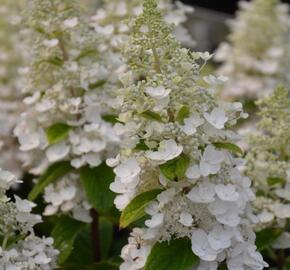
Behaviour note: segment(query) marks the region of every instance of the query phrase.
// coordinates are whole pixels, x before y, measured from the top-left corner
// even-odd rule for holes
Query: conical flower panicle
[[[289,151],[290,129],[289,125],[290,117],[290,105],[289,90],[283,86],[279,86],[273,93],[273,94],[258,101],[260,120],[257,125],[257,131],[249,137],[250,150],[247,155],[247,161],[246,172],[253,180],[253,187],[258,195],[254,203],[255,209],[258,215],[259,221],[257,225],[257,230],[273,226],[284,227],[286,221],[290,216],[290,183],[290,174]]]
[[[262,97],[271,92],[279,83],[290,84],[290,79],[288,74],[290,54],[289,37],[288,33],[290,28],[289,6],[278,1],[274,0],[268,0],[264,1],[258,0],[249,2],[241,2],[239,11],[236,18],[230,22],[231,32],[228,38],[228,42],[222,43],[216,54],[215,59],[222,64],[218,71],[219,74],[229,77],[229,80],[221,90],[221,94],[225,97],[233,99],[239,97],[243,97],[247,99],[255,99]]]
[[[142,0],[114,0],[108,1],[106,0],[101,7],[97,9],[96,14],[91,19],[91,24],[94,28],[96,32],[102,35],[104,42],[100,45],[100,50],[110,50],[115,53],[119,53],[128,40],[128,38],[132,29],[129,25],[131,19],[136,17],[142,13]],[[187,21],[187,15],[193,12],[193,8],[189,6],[185,5],[180,2],[173,3],[169,0],[158,0],[158,5],[167,22],[174,24],[174,32],[178,39],[187,46],[191,47],[195,44],[187,30],[182,24]]]
[[[101,38],[89,25],[80,10],[79,1],[61,0],[31,0],[26,11],[27,23],[33,31],[33,55],[24,91],[29,95],[23,100],[26,105],[26,112],[22,114],[15,130],[15,134],[20,142],[20,149],[28,154],[24,165],[34,175],[41,175],[53,164],[65,161],[67,165],[77,169],[86,166],[93,168],[97,167],[107,158],[115,154],[119,140],[113,129],[112,124],[103,118],[112,113],[111,102],[116,79],[115,68],[119,67],[119,62],[115,64],[113,57],[109,57],[107,53],[100,53],[98,49]],[[58,212],[71,213],[74,218],[87,222],[92,221],[89,212],[91,207],[86,198],[84,190],[80,183],[79,171],[71,169],[55,183],[46,186],[44,198],[48,205],[45,210],[44,215],[52,215]]]
[[[0,166],[20,176],[23,171],[21,167],[22,156],[18,148],[17,140],[13,136],[13,130],[16,124],[19,115],[24,109],[22,102],[23,98],[22,87],[24,83],[23,78],[27,70],[25,66],[30,56],[29,47],[25,39],[31,34],[23,26],[23,18],[21,11],[25,5],[25,0],[14,0],[16,1],[3,0],[0,4],[0,82],[0,124],[1,128],[0,135]]]
[[[121,123],[116,124],[115,128],[123,137],[120,154],[114,159],[108,159],[107,164],[113,167],[116,175],[115,181],[111,185],[111,190],[118,193],[115,200],[116,207],[123,211],[121,218],[121,227],[132,223],[132,209],[145,198],[152,198],[146,203],[145,211],[150,217],[145,222],[145,228],[136,228],[129,239],[129,243],[122,250],[123,263],[120,269],[144,269],[148,255],[150,259],[158,254],[149,255],[156,243],[184,238],[191,239],[192,253],[199,257],[200,263],[196,269],[217,269],[219,264],[225,260],[229,270],[244,268],[255,270],[260,269],[267,265],[257,251],[254,243],[255,237],[250,225],[255,218],[251,213],[250,203],[255,197],[250,187],[251,183],[250,179],[241,174],[237,167],[244,161],[236,156],[242,151],[234,144],[238,137],[230,128],[241,117],[246,117],[240,103],[220,103],[215,100],[211,90],[223,82],[223,78],[217,78],[212,75],[202,78],[200,71],[210,57],[208,53],[191,52],[181,47],[171,33],[172,28],[164,22],[154,0],[145,0],[144,11],[133,23],[132,36],[124,51],[123,57],[127,60],[129,71],[120,76],[123,85],[115,104],[120,113],[118,118]],[[201,79],[207,87],[201,87]]]

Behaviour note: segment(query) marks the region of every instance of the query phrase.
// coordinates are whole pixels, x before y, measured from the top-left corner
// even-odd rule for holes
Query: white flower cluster
[[[240,2],[240,10],[235,20],[231,21],[231,33],[229,37],[229,41],[221,44],[215,56],[215,60],[223,63],[217,73],[230,77],[228,81],[221,91],[222,97],[234,99],[238,97],[253,99],[261,97],[270,92],[280,83],[284,83],[290,86],[290,77],[287,71],[290,67],[290,53],[289,38],[290,24],[289,7],[287,4],[283,4],[278,0],[256,0],[249,2],[244,1]]]
[[[127,245],[122,250],[123,263],[120,269],[143,269],[152,247],[157,241],[169,241],[175,238],[189,237],[192,243],[192,252],[200,258],[199,270],[215,270],[221,262],[226,262],[229,270],[243,269],[260,270],[267,266],[262,257],[256,250],[254,234],[250,226],[255,217],[251,212],[249,202],[254,200],[255,196],[250,187],[251,181],[236,169],[243,161],[233,155],[226,146],[233,145],[238,136],[229,129],[241,117],[245,117],[240,103],[218,104],[208,90],[200,87],[200,68],[210,57],[208,53],[197,53],[182,49],[171,34],[171,28],[163,21],[155,0],[146,0],[144,6],[144,11],[133,24],[132,35],[124,55],[128,61],[131,70],[121,76],[123,87],[120,91],[116,105],[120,111],[119,120],[124,124],[116,124],[115,128],[121,133],[124,138],[120,154],[114,159],[107,160],[107,164],[113,167],[116,175],[115,181],[111,185],[111,190],[119,194],[115,200],[116,207],[123,211],[135,196],[160,188],[160,194],[144,209],[150,218],[145,221],[146,228],[134,230]],[[219,79],[212,76],[210,88],[213,88]]]
[[[67,175],[58,180],[57,184],[50,184],[45,188],[44,197],[45,202],[48,203],[43,214],[43,215],[48,216],[56,214],[59,211],[64,213],[71,212],[73,217],[77,220],[79,220],[87,223],[91,222],[91,218],[89,214],[91,207],[87,201],[85,195],[85,193],[79,182],[79,175],[75,173],[71,173]]]
[[[113,89],[117,76],[114,72],[115,68],[119,68],[120,62],[114,55],[108,56],[99,53],[98,49],[101,38],[90,28],[80,13],[76,1],[44,0],[30,0],[27,12],[28,23],[34,31],[34,43],[32,63],[29,69],[28,80],[25,91],[30,95],[24,99],[26,107],[14,132],[20,143],[20,150],[28,153],[28,158],[24,164],[34,175],[40,175],[52,164],[56,162],[66,160],[70,161],[72,167],[77,169],[86,165],[97,167],[107,158],[115,154],[119,139],[115,133],[111,123],[106,121],[106,117],[110,117],[112,113],[110,102]],[[80,202],[84,192],[79,187],[78,181],[72,173],[59,183],[46,189],[45,201],[50,204],[45,212],[47,214],[54,214],[57,209],[66,212],[74,209],[74,205],[83,205],[83,213],[76,216],[88,216],[87,202]],[[81,194],[69,194],[70,198],[65,197],[63,201],[51,194],[66,193],[67,187]]]
[[[258,195],[254,205],[259,219],[258,229],[270,226],[277,226],[284,227],[290,215],[290,173],[289,150],[290,129],[289,125],[290,117],[290,104],[289,91],[282,86],[277,88],[273,94],[263,99],[258,102],[261,119],[257,126],[257,132],[251,135],[249,139],[250,149],[247,155],[247,161],[246,172],[253,180],[255,190]]]
[[[34,235],[33,226],[36,224],[41,222],[41,216],[37,215],[31,213],[32,208],[36,206],[35,204],[27,200],[23,200],[16,196],[15,197],[15,202],[12,202],[5,194],[8,189],[14,184],[20,183],[13,174],[7,171],[0,170],[0,235],[2,240],[2,244],[0,250],[0,268],[4,270],[26,270],[31,269],[36,270],[48,270],[56,268],[56,258],[59,252],[53,248],[53,238],[40,238]]]
[[[130,18],[138,16],[142,11],[142,5],[143,1],[139,0],[105,0],[103,6],[97,10],[95,15],[91,19],[92,23],[91,23],[97,33],[101,34],[105,41],[101,45],[100,50],[106,50],[108,49],[113,51],[118,52],[128,40],[130,33],[130,28],[128,25],[128,21]],[[162,0],[158,2],[159,7],[162,11],[167,22],[175,25],[174,32],[178,40],[187,46],[191,47],[194,46],[194,42],[187,31],[182,25],[187,19],[187,14],[192,13],[194,8],[185,5],[178,1],[174,4],[169,0]]]
[[[31,152],[31,158],[26,165],[32,168],[31,173],[40,174],[48,165],[57,161],[66,159],[71,160],[72,167],[79,168],[86,164],[93,166],[99,165],[118,139],[114,134],[111,124],[104,121],[102,116],[108,113],[105,102],[110,93],[106,93],[110,86],[108,82],[112,76],[98,55],[97,48],[98,41],[96,36],[83,21],[77,11],[76,3],[69,1],[62,3],[56,0],[54,4],[50,1],[36,1],[30,1],[30,12],[28,16],[32,27],[40,27],[39,33],[34,33],[36,38],[33,62],[30,68],[29,80],[25,90],[32,94],[23,101],[27,106],[15,131],[21,145],[21,150]],[[70,7],[61,12],[57,12],[63,9],[63,5]],[[46,74],[41,73],[45,70]],[[41,156],[44,151],[45,155]]]
[[[17,141],[13,136],[13,129],[17,121],[17,119],[23,108],[22,103],[23,95],[21,92],[23,74],[27,71],[23,67],[25,60],[28,58],[29,52],[23,39],[28,35],[28,31],[26,29],[22,29],[23,20],[20,13],[25,4],[24,0],[11,1],[7,0],[3,0],[0,4],[0,25],[1,29],[0,34],[0,155],[0,165],[1,167],[11,171],[20,176],[21,172],[21,155],[18,149]]]

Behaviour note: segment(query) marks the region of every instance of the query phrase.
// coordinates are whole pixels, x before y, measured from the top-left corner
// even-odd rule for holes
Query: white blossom
[[[216,108],[210,113],[204,113],[204,116],[207,121],[213,126],[218,129],[222,129],[224,128],[224,124],[228,121],[228,117],[226,115],[224,110],[220,108]]]
[[[147,157],[152,160],[161,162],[165,162],[169,160],[171,160],[179,156],[182,152],[183,148],[182,146],[177,144],[174,140],[165,140],[161,142],[160,142],[159,146],[158,151],[154,152],[152,151],[148,151],[147,153]]]
[[[255,237],[251,226],[255,218],[250,204],[255,198],[249,178],[243,175],[239,168],[244,162],[241,158],[237,158],[229,149],[221,149],[224,143],[235,144],[238,136],[230,129],[244,113],[239,103],[220,103],[215,100],[212,89],[202,88],[197,83],[201,78],[200,70],[211,56],[209,53],[196,53],[180,47],[172,35],[170,27],[163,22],[154,0],[145,0],[144,11],[132,24],[132,35],[125,48],[123,56],[128,66],[125,72],[123,87],[119,90],[115,106],[119,113],[120,122],[117,126],[124,139],[117,159],[107,161],[114,167],[116,178],[109,188],[118,194],[115,201],[116,207],[122,210],[139,195],[148,194],[159,191],[158,195],[145,205],[145,213],[150,216],[144,222],[145,226],[139,229],[139,234],[129,238],[129,244],[125,246],[122,252],[123,263],[121,269],[142,269],[152,247],[159,242],[169,242],[181,238],[191,239],[192,251],[200,259],[200,263],[192,269],[197,270],[216,270],[222,263],[226,263],[232,267],[234,261],[240,259],[236,264],[242,269],[262,269],[267,266],[260,254],[256,252]],[[167,99],[160,110],[156,110],[156,102],[157,98]],[[237,258],[233,252],[239,245],[242,255]],[[217,83],[212,83],[209,87],[215,88]],[[252,250],[250,254],[246,253],[249,246]],[[138,238],[138,247],[136,252],[136,242]],[[135,260],[143,262],[140,266]],[[130,243],[134,238],[133,247]],[[135,256],[131,253],[133,249]]]
[[[3,240],[0,250],[0,269],[30,269],[49,270],[57,266],[56,259],[59,252],[53,248],[53,238],[40,238],[35,236],[33,227],[42,221],[41,216],[31,213],[36,204],[25,199],[24,200],[15,195],[15,202],[6,197],[5,193],[11,186],[11,184],[21,182],[9,172],[1,171],[0,185],[1,189],[0,200],[0,235]],[[8,246],[7,244],[10,240],[12,244]]]
[[[290,27],[289,6],[279,1],[273,1],[253,0],[250,4],[244,1],[239,2],[240,8],[238,12],[237,17],[229,22],[231,32],[228,38],[228,41],[221,44],[214,57],[216,61],[222,63],[221,67],[217,70],[218,75],[227,76],[229,79],[221,89],[221,96],[226,99],[235,99],[239,97],[243,97],[249,99],[256,99],[265,96],[273,91],[277,84],[282,83],[289,85],[290,77],[288,74],[290,50],[288,35]]]

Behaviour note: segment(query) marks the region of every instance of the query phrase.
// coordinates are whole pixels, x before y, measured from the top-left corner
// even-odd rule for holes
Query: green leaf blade
[[[113,241],[113,225],[108,219],[104,217],[100,217],[99,220],[99,228],[100,242],[100,246],[101,256],[102,260],[106,260],[108,258],[111,245]]]
[[[86,225],[85,223],[81,222],[66,216],[62,216],[57,223],[54,228],[51,234],[51,235],[54,239],[54,245],[60,252],[59,256],[58,257],[58,263],[61,265],[67,260],[74,248],[74,242],[78,234]]]
[[[266,228],[256,233],[256,245],[258,250],[260,251],[268,247],[270,247],[273,242],[283,233],[283,229],[277,228]]]
[[[91,168],[87,166],[82,168],[81,167],[80,175],[81,181],[84,187],[88,201],[99,213],[105,213],[109,211],[113,207],[115,194],[109,189],[110,184],[111,184],[115,177],[112,169],[103,163],[99,166],[95,168]]]
[[[268,177],[267,180],[267,182],[269,186],[273,186],[279,184],[284,185],[286,182],[286,180],[280,177]]]
[[[162,174],[168,179],[172,181],[177,180],[180,178],[184,177],[187,169],[189,165],[190,161],[189,157],[183,154],[180,156],[172,160],[167,161],[166,163],[159,166],[160,169]]]
[[[136,221],[141,218],[145,215],[145,207],[153,200],[157,197],[157,195],[161,193],[163,191],[160,189],[154,189],[149,191],[148,191],[141,194],[135,197],[123,211],[120,218],[120,226],[121,228],[125,228],[129,226],[132,222]]]
[[[176,121],[177,121],[182,124],[183,124],[184,120],[185,119],[189,117],[190,115],[190,109],[186,106],[182,106],[180,110],[178,112],[176,117]]]
[[[62,161],[54,164],[49,167],[43,175],[39,178],[37,183],[35,184],[33,188],[29,194],[28,199],[32,201],[36,199],[40,193],[44,190],[46,186],[52,183],[54,183],[60,178],[73,170],[73,167],[71,166],[69,161]]]
[[[186,270],[190,270],[194,265],[198,263],[199,259],[191,250],[191,243],[190,239],[186,238],[182,238],[180,239],[176,239],[169,242],[156,243],[153,247],[149,255],[145,266],[145,270]]]
[[[51,126],[46,129],[46,134],[49,144],[54,144],[64,140],[68,137],[69,133],[70,132],[72,128],[68,125],[63,123],[57,123]]]
[[[238,146],[232,143],[226,142],[217,142],[213,143],[213,144],[216,148],[228,150],[229,151],[243,156],[244,155],[244,151]]]
[[[162,117],[158,114],[152,111],[148,111],[150,110],[146,111],[145,111],[140,114],[142,116],[147,119],[152,120],[154,120],[158,122],[163,122]]]

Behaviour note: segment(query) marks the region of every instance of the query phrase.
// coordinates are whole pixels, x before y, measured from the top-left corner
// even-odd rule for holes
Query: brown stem
[[[285,261],[284,251],[280,251],[282,252],[277,256],[277,262],[276,260],[277,264],[277,270],[282,270],[284,269],[284,265]]]
[[[93,220],[91,226],[91,232],[93,249],[93,253],[95,262],[100,262],[101,260],[101,251],[100,244],[99,225],[99,215],[95,209],[91,209],[90,213]]]
[[[67,51],[66,51],[64,43],[62,39],[60,37],[59,39],[59,47],[62,53],[63,59],[65,61],[67,61],[69,59]]]

